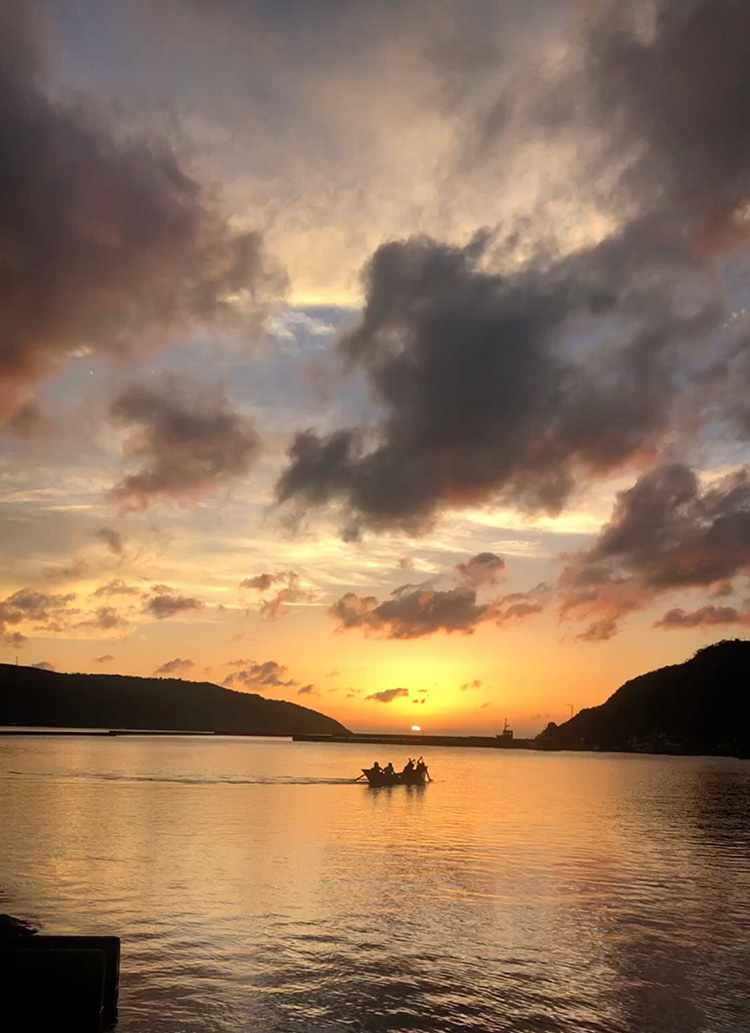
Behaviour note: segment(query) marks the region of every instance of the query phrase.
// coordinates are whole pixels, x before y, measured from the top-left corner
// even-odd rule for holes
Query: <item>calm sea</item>
[[[376,1031],[380,1030],[677,1033],[750,1031],[750,763],[733,760],[433,749],[427,758],[436,781],[424,788],[369,789],[347,781],[373,760],[404,762],[403,751],[355,747],[225,738],[0,738],[0,910],[31,919],[46,931],[118,934],[123,942],[120,1033]]]

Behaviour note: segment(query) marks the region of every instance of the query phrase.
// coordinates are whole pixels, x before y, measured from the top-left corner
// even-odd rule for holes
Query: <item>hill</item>
[[[701,649],[686,662],[652,671],[626,682],[600,706],[584,709],[559,727],[552,722],[537,738],[540,744],[550,748],[570,749],[621,750],[727,755],[750,757],[750,641],[728,640]]]
[[[184,731],[212,731],[225,734],[290,735],[301,733],[342,734],[348,730],[335,720],[308,708],[287,702],[265,699],[259,695],[235,691],[210,683],[98,674],[63,674],[21,666],[0,664],[0,725],[9,724],[55,727],[123,728]]]

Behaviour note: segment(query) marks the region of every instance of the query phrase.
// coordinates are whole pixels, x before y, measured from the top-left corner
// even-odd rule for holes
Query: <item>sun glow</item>
[[[421,732],[421,726],[417,725],[412,725],[411,727],[411,731],[414,732]]]

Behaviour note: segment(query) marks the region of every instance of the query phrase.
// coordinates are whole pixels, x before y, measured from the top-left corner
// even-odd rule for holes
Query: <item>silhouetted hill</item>
[[[34,726],[209,731],[227,734],[271,734],[290,735],[300,733],[341,734],[347,731],[339,722],[308,708],[291,703],[265,699],[259,695],[235,691],[209,683],[198,683],[173,679],[160,679],[98,674],[63,674],[21,666],[0,664],[0,725],[11,723]]]
[[[732,755],[750,758],[750,641],[727,640],[699,650],[690,660],[645,674],[626,682],[601,706],[584,709],[559,727],[551,723],[537,738],[540,742],[553,748],[613,750],[652,750],[659,752]]]

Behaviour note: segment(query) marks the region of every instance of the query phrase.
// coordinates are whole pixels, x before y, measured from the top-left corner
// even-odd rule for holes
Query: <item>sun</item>
[[[414,732],[421,732],[421,726],[417,725],[413,725],[412,727],[411,725],[411,731]]]

